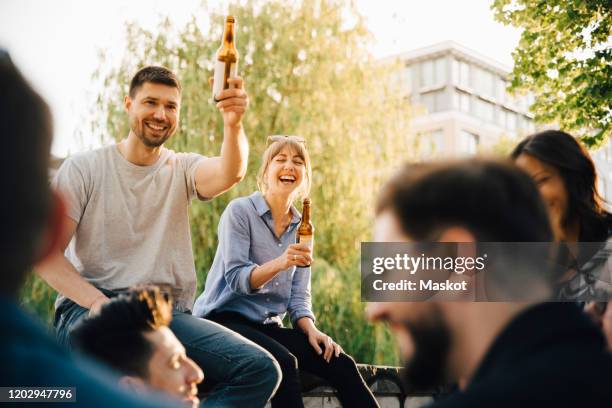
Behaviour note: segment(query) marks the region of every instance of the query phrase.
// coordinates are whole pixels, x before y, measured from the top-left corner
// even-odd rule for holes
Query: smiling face
[[[180,92],[176,87],[150,82],[146,82],[136,90],[133,96],[126,96],[125,101],[125,107],[129,117],[131,131],[139,138],[145,146],[152,148],[161,146],[167,139],[175,133],[179,120],[180,98]]]
[[[259,170],[257,180],[258,185],[262,193],[267,194],[276,194],[290,197],[291,201],[299,196],[304,197],[308,196],[310,191],[311,169],[309,156],[304,144],[304,140],[298,140],[297,137],[286,137],[280,136],[278,140],[274,141],[268,146],[263,155],[262,164]]]
[[[527,153],[523,153],[516,158],[516,165],[529,174],[535,182],[544,201],[548,210],[551,220],[553,228],[559,228],[567,223],[568,213],[568,192],[560,173],[555,167],[544,162]]]
[[[269,164],[265,173],[264,178],[267,190],[271,194],[292,195],[296,190],[300,188],[306,176],[305,160],[300,154],[289,146],[286,146],[279,151],[279,153],[274,156]]]
[[[156,330],[146,333],[145,336],[152,344],[154,350],[148,365],[148,383],[154,388],[158,390],[164,391],[185,401],[187,406],[195,408],[199,406],[199,400],[197,396],[197,384],[203,381],[204,376],[202,371],[194,361],[187,357],[184,348],[169,328],[164,326]]]

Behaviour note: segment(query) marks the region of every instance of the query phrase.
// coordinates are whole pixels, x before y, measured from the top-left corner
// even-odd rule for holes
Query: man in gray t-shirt
[[[246,339],[212,322],[192,316],[189,312],[195,296],[196,280],[188,217],[188,207],[193,198],[210,199],[229,189],[244,177],[249,147],[240,122],[249,102],[240,78],[230,79],[232,87],[219,93],[217,106],[222,113],[224,125],[224,140],[220,157],[205,157],[195,153],[178,153],[163,147],[163,143],[175,133],[179,119],[181,89],[177,77],[166,68],[151,66],[140,70],[131,81],[129,94],[125,99],[125,107],[130,123],[130,131],[126,139],[114,145],[71,157],[65,161],[57,173],[53,183],[66,199],[67,215],[62,242],[66,254],[59,254],[37,268],[38,274],[60,293],[56,305],[55,327],[60,341],[70,345],[70,330],[88,314],[95,314],[109,298],[124,290],[137,285],[156,284],[171,293],[176,303],[171,328],[185,346],[189,356],[202,367],[207,378],[220,384],[205,402],[207,406],[263,406],[275,390],[280,376],[278,365],[269,353]]]

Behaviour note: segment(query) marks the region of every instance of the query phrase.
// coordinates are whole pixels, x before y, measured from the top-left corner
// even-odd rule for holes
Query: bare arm
[[[219,101],[216,106],[221,111],[224,124],[224,137],[220,156],[208,158],[202,161],[195,172],[195,184],[197,192],[201,197],[212,198],[226,191],[243,179],[246,173],[249,149],[247,139],[242,124],[242,118],[248,106],[248,97],[243,88],[243,82],[241,78],[233,78],[229,80],[233,87],[222,91],[218,94]]]
[[[64,255],[65,249],[74,235],[78,224],[72,219],[68,217],[64,217],[65,224],[59,246],[57,252],[48,257],[46,260],[36,265],[36,273],[52,287],[57,291],[81,306],[96,312],[99,308],[108,298],[99,290],[84,279]]]
[[[279,272],[283,270],[280,264],[280,259],[276,258],[261,265],[257,267],[251,272],[250,279],[250,284],[252,289],[255,290],[259,289],[267,282],[276,276]]]
[[[247,162],[249,149],[247,139],[241,125],[234,127],[224,126],[224,139],[221,150],[221,155],[204,159],[198,166],[195,173],[195,185],[199,196],[207,198],[212,198],[217,196],[228,190],[240,181],[246,173]]]
[[[265,263],[253,269],[250,275],[250,284],[252,289],[259,289],[267,282],[273,278],[280,272],[293,266],[302,266],[310,264],[312,261],[310,254],[310,248],[302,244],[291,244],[281,256]]]

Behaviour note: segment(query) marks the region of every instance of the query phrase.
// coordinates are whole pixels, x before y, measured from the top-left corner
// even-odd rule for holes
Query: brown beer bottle
[[[311,202],[310,198],[304,198],[303,203],[302,215],[302,219],[300,224],[297,230],[297,243],[307,245],[311,250],[311,257],[313,253],[314,243],[314,227],[311,221]],[[309,267],[310,265],[305,265],[305,267]]]
[[[214,101],[218,101],[216,96],[221,90],[229,88],[228,79],[236,77],[237,73],[237,66],[239,58],[239,55],[235,45],[235,18],[232,16],[227,16],[225,26],[223,37],[223,43],[216,53],[215,58],[215,62],[212,97]]]

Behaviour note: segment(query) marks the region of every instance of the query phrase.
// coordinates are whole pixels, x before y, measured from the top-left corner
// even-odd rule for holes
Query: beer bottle
[[[227,16],[223,36],[223,42],[221,46],[218,50],[215,56],[215,62],[212,97],[215,102],[219,101],[216,97],[221,90],[229,88],[228,79],[236,77],[239,57],[235,44],[235,18],[232,16]]]
[[[310,198],[304,198],[303,202],[302,217],[301,223],[298,227],[297,232],[297,243],[307,245],[311,250],[311,257],[314,246],[314,227],[311,221],[311,202]],[[305,265],[306,268],[311,265]]]

